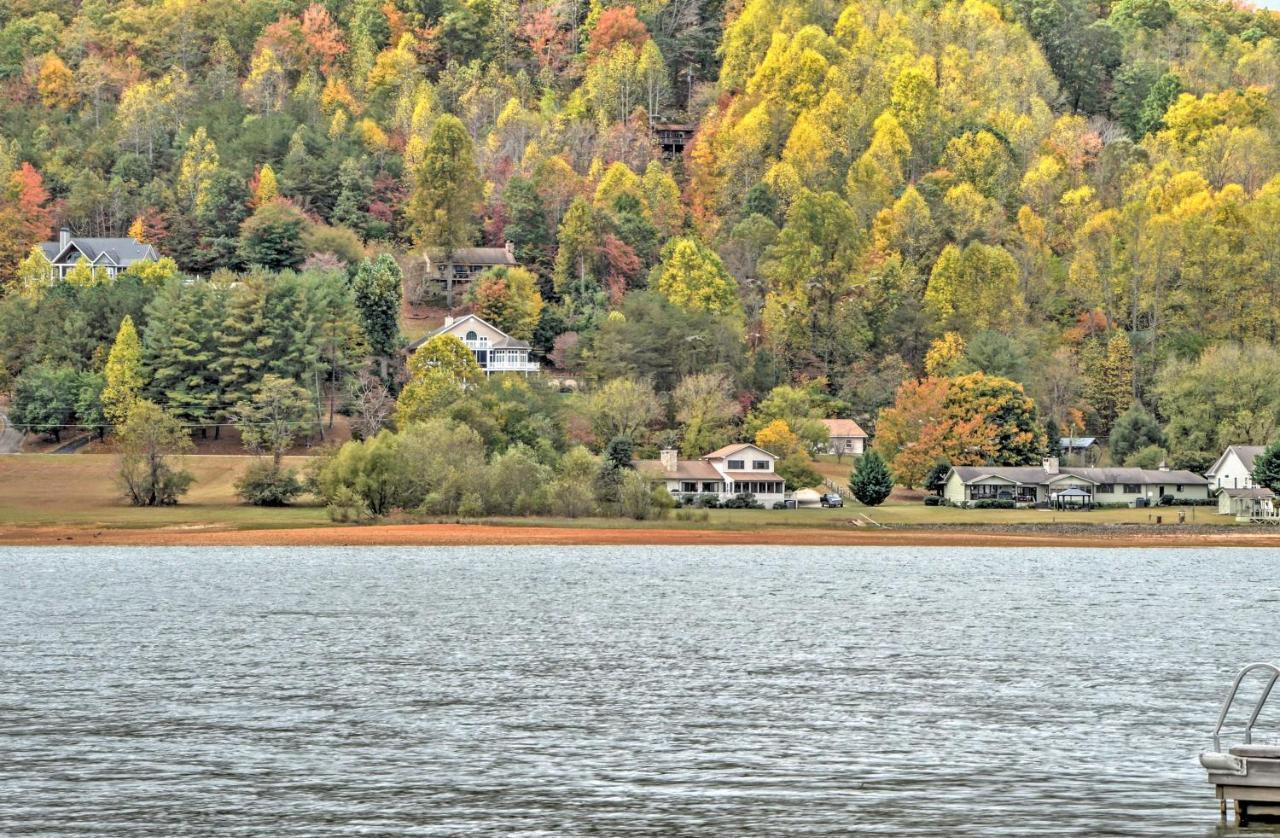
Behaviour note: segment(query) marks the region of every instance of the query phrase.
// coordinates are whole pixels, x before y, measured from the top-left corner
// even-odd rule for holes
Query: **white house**
[[[130,238],[90,238],[73,236],[69,228],[65,227],[60,229],[58,241],[41,243],[35,250],[49,263],[50,279],[63,280],[82,258],[93,268],[104,269],[112,279],[136,262],[156,261],[160,258],[152,246]]]
[[[869,437],[856,421],[849,419],[840,419],[822,419],[822,424],[828,429],[829,439],[826,448],[827,453],[839,455],[861,455],[866,449]]]
[[[1254,487],[1252,475],[1255,459],[1265,450],[1265,446],[1230,445],[1206,473],[1214,489],[1248,489]]]
[[[1189,471],[1163,469],[1060,467],[1058,458],[1045,458],[1040,467],[955,466],[948,474],[943,495],[950,504],[961,505],[981,500],[1007,500],[1028,504],[1048,504],[1057,499],[1077,505],[1132,503],[1141,498],[1151,505],[1157,504],[1162,496],[1168,495],[1180,500],[1207,500],[1210,496],[1208,479]]]
[[[655,481],[661,481],[672,495],[690,495],[713,494],[723,501],[744,493],[754,494],[757,501],[767,506],[783,500],[786,493],[785,481],[774,471],[777,457],[752,444],[734,444],[707,454],[696,460],[681,460],[676,449],[663,449],[658,460],[642,460],[635,463],[637,470]]]
[[[515,372],[524,374],[540,371],[539,362],[530,359],[530,343],[511,337],[473,313],[460,318],[446,317],[442,326],[409,346],[409,351],[413,352],[431,338],[443,334],[453,335],[463,342],[473,353],[482,370],[487,374]]]

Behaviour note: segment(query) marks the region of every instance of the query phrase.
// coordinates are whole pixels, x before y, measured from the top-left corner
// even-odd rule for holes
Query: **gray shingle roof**
[[[79,260],[81,254],[91,262],[96,262],[103,254],[114,264],[121,267],[126,267],[134,263],[154,258],[155,254],[150,245],[139,242],[131,238],[111,238],[73,237],[70,242],[79,252],[66,260],[73,263]],[[47,259],[52,261],[63,253],[66,248],[62,247],[56,242],[42,242],[40,246]]]
[[[963,482],[969,483],[984,477],[999,477],[1019,484],[1032,485],[1046,484],[1059,475],[1068,475],[1084,479],[1096,484],[1125,484],[1148,485],[1175,484],[1182,485],[1205,485],[1209,482],[1206,478],[1185,470],[1149,470],[1133,468],[1095,468],[1061,467],[1057,476],[1050,474],[1041,467],[958,466],[953,469]]]

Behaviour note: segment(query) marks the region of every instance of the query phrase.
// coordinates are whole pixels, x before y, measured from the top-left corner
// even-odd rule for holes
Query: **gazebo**
[[[1092,497],[1090,493],[1078,487],[1071,487],[1060,491],[1051,493],[1050,499],[1055,509],[1084,509],[1091,505]]]

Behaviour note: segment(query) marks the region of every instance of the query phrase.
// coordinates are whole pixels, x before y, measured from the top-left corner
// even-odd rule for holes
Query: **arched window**
[[[473,330],[466,332],[465,340],[471,342],[477,341],[478,337],[477,333]]]

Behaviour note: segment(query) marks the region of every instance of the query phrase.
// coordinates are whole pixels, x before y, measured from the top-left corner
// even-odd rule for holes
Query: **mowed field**
[[[247,456],[186,456],[184,465],[196,475],[196,484],[178,507],[136,508],[125,503],[116,482],[117,458],[108,454],[75,454],[71,455],[17,455],[0,457],[0,526],[27,527],[225,529],[306,528],[331,525],[323,508],[306,500],[289,508],[262,508],[245,505],[235,495],[234,482],[252,458]],[[656,529],[764,531],[782,528],[867,529],[902,527],[1014,527],[1034,525],[1077,527],[1083,525],[1152,525],[1141,529],[1170,531],[1177,527],[1178,509],[1121,509],[1084,512],[1057,512],[1033,510],[969,510],[926,506],[906,492],[898,491],[902,498],[871,509],[850,501],[843,509],[740,510],[706,510],[706,520],[682,520],[674,513],[662,520],[639,522],[623,519],[496,518],[477,523],[524,527],[571,527],[583,529]],[[1184,508],[1188,524],[1235,526],[1234,518],[1215,515],[1212,507]],[[300,469],[307,460],[303,457],[285,458],[289,466]],[[1159,527],[1155,526],[1157,515],[1163,519]]]
[[[116,481],[117,457],[108,454],[26,455],[0,456],[0,525],[35,526],[65,525],[89,527],[136,528],[175,526],[227,526],[236,528],[303,527],[329,523],[324,509],[314,506],[268,509],[243,505],[235,495],[234,482],[252,458],[247,456],[186,456],[184,466],[195,474],[196,482],[178,507],[136,508],[126,503]],[[306,458],[285,458],[289,465],[299,468]]]

